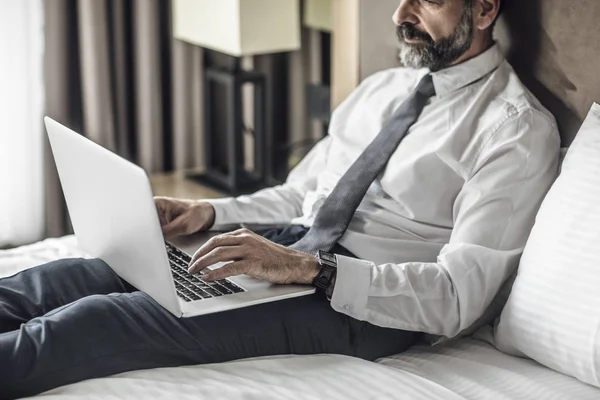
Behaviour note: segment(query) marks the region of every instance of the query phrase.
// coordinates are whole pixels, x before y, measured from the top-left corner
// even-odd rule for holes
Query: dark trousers
[[[353,319],[332,309],[324,295],[318,294],[190,318],[176,318],[143,292],[138,291],[120,278],[102,260],[68,259],[45,264],[0,280],[0,398],[12,398],[33,395],[60,386],[86,379],[102,377],[131,370],[212,363],[266,355],[331,353],[348,355],[370,360],[404,351],[418,339],[418,333],[383,328]],[[283,230],[260,232],[266,237],[276,242],[289,245],[299,239],[306,231],[299,227],[289,227]],[[347,250],[339,247],[335,251],[351,255]]]

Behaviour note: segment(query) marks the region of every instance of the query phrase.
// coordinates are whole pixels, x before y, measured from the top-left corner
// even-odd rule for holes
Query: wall
[[[572,140],[593,102],[600,102],[600,0],[511,0],[497,30],[497,36],[511,63],[525,84],[557,118],[563,139],[563,144],[568,145]]]
[[[377,71],[399,65],[396,48],[398,43],[395,26],[392,20],[392,15],[397,8],[400,2],[399,0],[386,0],[368,1],[361,1],[360,10],[360,22],[361,26],[360,33],[360,79],[362,80]]]

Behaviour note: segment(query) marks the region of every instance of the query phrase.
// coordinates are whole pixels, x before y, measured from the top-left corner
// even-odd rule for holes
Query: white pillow
[[[513,355],[529,357],[546,366],[600,388],[600,105],[595,103],[565,158],[561,174],[544,200],[521,259],[518,275],[507,303],[503,310],[495,332],[495,344],[500,350]]]

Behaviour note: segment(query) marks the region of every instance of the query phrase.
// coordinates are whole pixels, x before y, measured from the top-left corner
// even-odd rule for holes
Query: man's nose
[[[409,23],[413,25],[417,25],[419,21],[414,11],[414,0],[401,0],[400,4],[393,16],[393,20],[395,24],[399,26],[405,23]]]

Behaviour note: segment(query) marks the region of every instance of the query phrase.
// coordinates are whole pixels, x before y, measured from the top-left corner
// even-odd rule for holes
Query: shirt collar
[[[433,81],[437,96],[443,96],[449,93],[469,85],[474,82],[480,79],[494,70],[503,62],[504,57],[496,43],[492,47],[481,54],[460,64],[452,66],[442,70],[432,73]]]

